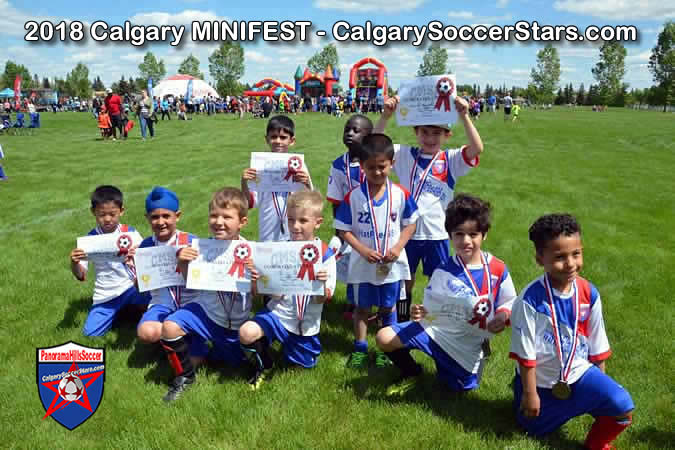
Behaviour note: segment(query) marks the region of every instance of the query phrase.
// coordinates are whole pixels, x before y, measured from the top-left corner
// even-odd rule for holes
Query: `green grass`
[[[345,288],[338,289],[336,302],[326,307],[321,335],[323,350],[317,369],[280,371],[260,392],[250,393],[242,371],[200,368],[198,384],[176,404],[167,408],[161,401],[171,372],[162,352],[135,343],[134,324],[126,325],[99,339],[82,338],[80,330],[91,302],[92,282],[78,283],[69,272],[68,254],[76,240],[95,225],[88,206],[89,193],[99,184],[116,184],[124,191],[127,211],[123,219],[147,236],[150,232],[143,216],[143,198],[155,184],[168,186],[179,194],[183,215],[178,227],[199,235],[207,234],[207,205],[212,192],[225,185],[237,186],[251,151],[264,150],[265,121],[201,116],[190,122],[160,122],[155,140],[141,142],[137,128],[127,142],[100,142],[94,120],[86,113],[43,114],[43,127],[32,136],[0,136],[7,157],[2,163],[11,179],[0,184],[0,262],[2,363],[0,367],[0,418],[5,446],[21,448],[186,448],[509,448],[513,449],[576,448],[583,440],[592,418],[576,418],[548,439],[538,441],[524,436],[516,427],[511,408],[514,363],[507,359],[510,331],[498,336],[480,389],[458,399],[435,386],[432,361],[421,353],[415,356],[426,366],[423,386],[402,400],[390,401],[384,398],[385,385],[397,375],[394,368],[379,374],[344,370],[344,363],[352,342],[351,328],[340,318]],[[585,276],[597,285],[603,299],[606,328],[614,354],[608,363],[608,373],[628,389],[636,404],[634,425],[616,441],[620,449],[672,448],[675,436],[672,430],[673,399],[673,285],[675,165],[673,115],[623,110],[595,113],[585,110],[523,111],[521,124],[510,124],[487,114],[476,123],[486,147],[479,168],[458,181],[457,191],[474,192],[494,205],[493,228],[484,247],[507,262],[518,290],[539,274],[527,236],[528,226],[541,214],[565,210],[577,215],[584,229]],[[52,346],[71,339],[86,345],[107,347],[104,399],[94,416],[71,433],[50,419],[40,420],[44,414],[35,386],[35,348]],[[316,186],[324,192],[331,160],[344,151],[340,135],[345,120],[314,114],[296,115],[297,143],[293,151],[304,152]],[[414,144],[413,132],[390,123],[388,131],[396,142]],[[330,207],[325,209],[326,222],[320,234],[326,241],[331,235]],[[257,211],[244,235],[254,239],[257,233]],[[463,130],[457,129],[450,146],[465,142]],[[415,290],[418,300],[425,281],[423,277]]]

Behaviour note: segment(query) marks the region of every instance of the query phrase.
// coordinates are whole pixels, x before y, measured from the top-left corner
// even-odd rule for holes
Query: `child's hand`
[[[410,316],[412,321],[419,321],[425,318],[428,312],[427,311],[424,307],[423,305],[416,304],[412,304],[411,307]]]
[[[372,264],[376,263],[381,262],[383,258],[381,254],[375,250],[373,249],[367,249],[367,251],[363,253],[360,253],[362,257]]]
[[[309,189],[311,189],[310,180],[309,174],[305,171],[301,171],[296,173],[293,176],[293,181],[296,182],[301,183],[307,187]]]
[[[325,270],[318,270],[316,274],[316,279],[319,281],[323,281],[323,282],[327,281],[328,277],[328,272]]]
[[[397,261],[400,255],[401,250],[395,246],[388,250],[387,254],[383,257],[383,262],[388,263],[394,262]]]
[[[250,181],[254,181],[257,177],[257,173],[256,169],[252,168],[248,168],[244,170],[242,174],[242,180]]]
[[[188,263],[195,260],[199,254],[198,250],[191,247],[185,247],[178,250],[177,254],[177,258],[179,263]]]
[[[134,259],[137,247],[131,247],[127,252],[124,262],[127,266],[131,267],[135,267],[135,263]]]
[[[86,259],[86,253],[81,249],[77,248],[73,250],[72,250],[70,254],[71,263],[76,264],[85,259]]]
[[[455,97],[455,107],[457,111],[460,116],[464,117],[467,115],[468,111],[468,104],[465,99],[461,97],[459,95]]]
[[[507,313],[502,311],[494,315],[493,319],[487,324],[487,330],[492,333],[498,333],[504,330],[508,319]]]
[[[532,419],[539,416],[540,410],[540,398],[536,392],[530,393],[529,394],[524,392],[521,400],[520,409],[524,416],[528,418]]]
[[[260,275],[253,264],[253,260],[249,257],[246,261],[245,265],[250,274],[251,281],[255,283],[260,277]]]
[[[396,109],[400,100],[399,96],[388,97],[384,104],[384,109],[382,115],[384,119],[388,119],[392,116]]]

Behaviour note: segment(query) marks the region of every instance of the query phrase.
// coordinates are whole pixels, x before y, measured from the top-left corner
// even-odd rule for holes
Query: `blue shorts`
[[[125,307],[132,305],[147,305],[149,302],[149,297],[138,292],[136,288],[132,286],[125,291],[119,296],[103,303],[93,305],[85,321],[82,331],[85,336],[102,336],[106,334],[112,326],[113,321],[119,311]]]
[[[302,336],[292,333],[285,329],[280,321],[273,313],[268,310],[264,309],[257,314],[252,320],[259,325],[270,342],[279,341],[282,345],[285,358],[292,363],[307,368],[311,368],[315,366],[319,355],[321,351],[321,346],[318,334],[313,336]]]
[[[479,384],[478,375],[466,370],[452,358],[435,342],[431,338],[419,323],[411,321],[392,325],[391,327],[394,331],[399,339],[407,349],[416,349],[421,351],[432,357],[435,362],[437,370],[437,377],[442,381],[453,391],[469,391],[477,388]]]
[[[553,432],[572,418],[585,414],[589,414],[595,417],[602,416],[608,416],[612,417],[621,416],[634,409],[634,404],[628,392],[620,385],[610,377],[602,372],[599,368],[592,366],[571,386],[572,394],[568,400],[560,400],[553,397],[551,389],[537,388],[537,392],[540,398],[540,415],[532,420],[523,416],[520,410],[520,405],[522,394],[522,384],[520,376],[516,373],[513,384],[514,394],[514,407],[518,422],[530,435],[541,436]]]
[[[346,294],[348,302],[351,306],[355,304],[354,297],[354,285],[352,284],[347,284],[346,290]]]
[[[448,260],[450,256],[449,251],[449,241],[445,239],[443,240],[409,240],[405,247],[406,253],[411,274],[414,275],[421,260],[424,275],[430,277],[435,269]]]
[[[238,331],[224,328],[213,322],[199,304],[194,302],[188,304],[166,317],[165,321],[170,321],[174,322],[185,332],[193,338],[191,344],[191,355],[196,356],[206,356],[206,354],[196,354],[192,350],[202,353],[204,349],[200,348],[199,342],[211,341],[213,347],[209,355],[209,359],[222,360],[233,366],[238,366],[244,358],[240,345]]]
[[[386,308],[393,308],[399,299],[401,294],[401,281],[395,281],[395,282],[378,285],[367,283],[353,284],[354,304],[357,308],[370,309],[371,307]]]
[[[158,304],[151,307],[144,313],[138,325],[139,328],[144,322],[156,322],[163,323],[167,317],[176,312],[175,308],[165,305]],[[209,353],[209,349],[204,339],[197,335],[194,335],[190,340],[190,352],[192,356],[204,357]]]

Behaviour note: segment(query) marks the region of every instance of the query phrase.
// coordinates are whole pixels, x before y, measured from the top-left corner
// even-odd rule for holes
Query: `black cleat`
[[[181,396],[183,392],[190,388],[196,381],[196,376],[186,377],[181,375],[173,379],[168,390],[167,394],[163,397],[163,401],[168,403],[172,402],[176,400]]]

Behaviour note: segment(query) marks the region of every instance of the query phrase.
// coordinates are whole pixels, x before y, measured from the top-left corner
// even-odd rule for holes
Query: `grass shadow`
[[[69,303],[60,322],[57,325],[57,329],[67,329],[76,328],[77,324],[76,318],[79,313],[84,311],[88,311],[92,304],[91,297],[83,297]]]
[[[644,442],[648,443],[648,448],[672,448],[675,442],[675,432],[671,430],[658,429],[653,426],[649,426],[634,434],[632,433],[629,427],[628,431],[631,436],[631,439],[637,442]]]

